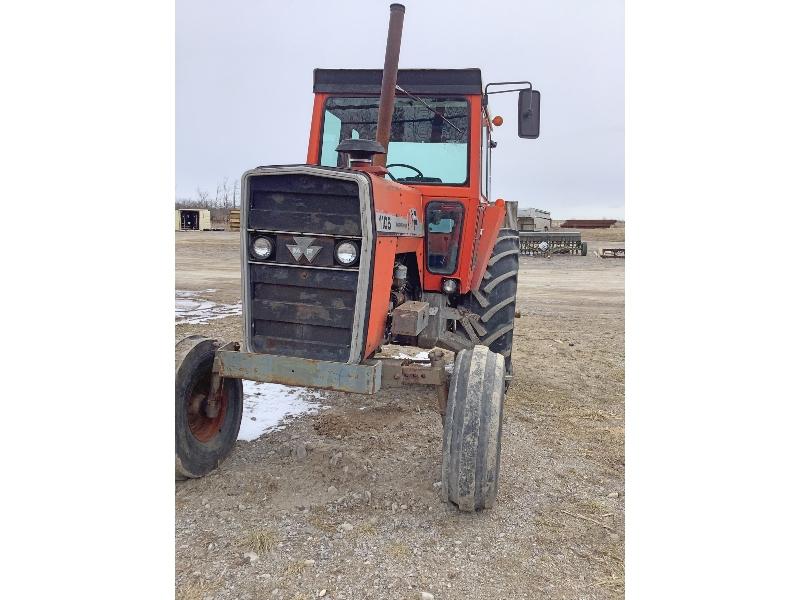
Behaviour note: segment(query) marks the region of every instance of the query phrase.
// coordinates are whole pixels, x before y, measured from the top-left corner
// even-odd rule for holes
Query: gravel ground
[[[506,400],[500,488],[495,509],[468,515],[439,500],[441,425],[432,392],[389,389],[372,397],[325,392],[323,412],[294,419],[284,429],[238,445],[219,470],[202,479],[176,483],[176,597],[184,599],[445,598],[616,598],[624,596],[624,259],[596,259],[591,250],[624,243],[624,229],[583,234],[590,244],[589,257],[522,258],[517,302],[521,315],[515,330],[515,378]],[[176,289],[202,291],[201,297],[232,305],[240,300],[238,233],[176,233]],[[241,339],[241,318],[229,316],[205,323],[176,325],[176,339],[198,332],[231,340]]]

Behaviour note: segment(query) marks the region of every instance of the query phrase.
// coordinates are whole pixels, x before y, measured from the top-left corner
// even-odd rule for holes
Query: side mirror
[[[518,112],[518,134],[520,138],[535,139],[539,137],[540,117],[540,91],[529,89],[519,91]]]

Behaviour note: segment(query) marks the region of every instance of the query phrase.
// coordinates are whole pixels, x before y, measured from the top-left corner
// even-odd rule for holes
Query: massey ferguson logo
[[[292,254],[298,263],[305,256],[308,261],[309,262],[313,261],[315,256],[322,250],[322,246],[311,246],[316,238],[310,238],[294,235],[294,244],[286,244],[286,246]]]
[[[293,236],[295,244],[285,244],[297,262],[300,262],[304,255],[310,264],[323,247],[320,246],[314,246],[310,245],[316,240],[312,237]]]

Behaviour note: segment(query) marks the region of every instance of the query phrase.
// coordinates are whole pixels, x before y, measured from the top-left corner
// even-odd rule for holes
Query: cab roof
[[[470,95],[483,93],[481,71],[475,67],[466,69],[398,69],[397,85],[414,94],[449,94]],[[339,94],[345,93],[362,94],[380,94],[382,75],[382,69],[314,69],[313,92]]]

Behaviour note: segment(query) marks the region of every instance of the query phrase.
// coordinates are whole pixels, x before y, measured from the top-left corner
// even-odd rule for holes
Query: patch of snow
[[[216,289],[208,289],[201,292],[180,290],[176,290],[175,310],[176,324],[202,324],[212,320],[224,318],[233,315],[240,315],[242,311],[242,303],[230,304],[219,304],[201,297],[200,294],[216,292]]]
[[[244,398],[243,415],[238,440],[252,441],[266,433],[283,429],[288,419],[305,414],[315,414],[324,407],[317,401],[324,397],[320,392],[300,387],[291,387],[278,384],[256,382],[243,380]]]
[[[430,351],[422,351],[416,354],[417,355],[412,356],[403,352],[399,352],[394,358],[402,359],[423,360],[428,360],[428,355]]]
[[[218,290],[214,288],[204,290],[200,291],[196,291],[176,290],[176,297],[181,298],[190,298],[195,297],[202,293],[212,293]]]

